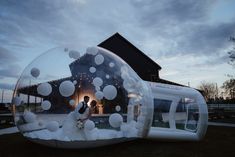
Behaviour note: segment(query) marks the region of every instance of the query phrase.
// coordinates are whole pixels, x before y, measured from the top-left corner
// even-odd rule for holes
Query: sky
[[[224,81],[228,79],[227,74],[235,75],[234,68],[228,64],[229,59],[227,53],[232,47],[232,43],[228,41],[230,36],[235,36],[235,0],[120,0],[49,0],[0,0],[0,89],[5,89],[5,95],[12,95],[6,90],[12,90],[25,67],[35,58],[49,49],[70,44],[77,44],[82,49],[87,46],[95,46],[115,33],[118,32],[153,60],[161,66],[160,77],[171,81],[197,88],[202,81],[214,82],[221,86]],[[141,64],[140,60],[137,64]]]

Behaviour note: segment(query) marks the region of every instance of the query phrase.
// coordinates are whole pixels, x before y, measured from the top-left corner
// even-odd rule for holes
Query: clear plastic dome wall
[[[119,57],[107,50],[99,47],[90,47],[83,53],[79,52],[79,49],[59,47],[48,51],[37,58],[30,64],[26,67],[17,83],[13,99],[15,122],[22,134],[30,140],[43,144],[52,146],[74,148],[91,147],[109,144],[132,139],[134,138],[147,136],[151,124],[153,112],[153,103],[150,89],[146,83],[140,79],[136,73]],[[83,100],[85,96],[90,97],[87,107]],[[83,107],[83,112],[80,111]]]

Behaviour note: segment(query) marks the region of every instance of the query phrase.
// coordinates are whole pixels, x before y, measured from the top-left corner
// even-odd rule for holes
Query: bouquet
[[[78,129],[83,129],[84,127],[84,122],[83,124],[82,120],[78,119],[77,122],[76,126],[77,126]]]

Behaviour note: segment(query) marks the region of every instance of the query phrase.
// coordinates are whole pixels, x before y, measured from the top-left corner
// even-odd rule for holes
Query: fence
[[[208,104],[208,110],[222,109],[225,110],[234,110],[235,112],[235,104]]]

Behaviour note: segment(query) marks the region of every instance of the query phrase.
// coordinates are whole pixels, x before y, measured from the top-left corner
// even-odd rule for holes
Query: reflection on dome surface
[[[26,67],[17,83],[14,95],[13,102],[15,106],[15,121],[17,126],[23,135],[29,139],[36,142],[52,146],[73,148],[94,147],[94,143],[98,145],[104,145],[146,136],[150,127],[153,113],[153,100],[150,89],[146,83],[140,79],[138,75],[120,58],[108,50],[98,47],[90,47],[83,53],[78,49],[67,47],[60,47],[48,51],[37,58],[30,64]],[[88,107],[82,103],[85,95],[89,97]]]

